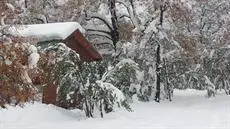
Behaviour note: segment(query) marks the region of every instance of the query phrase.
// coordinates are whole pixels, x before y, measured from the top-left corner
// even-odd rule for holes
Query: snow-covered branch
[[[116,2],[124,6],[126,9],[128,13],[128,15],[123,14],[120,18],[125,17],[129,18],[130,19],[132,23],[135,28],[139,28],[139,23],[137,18],[134,13],[135,13],[135,9],[134,8],[131,4],[132,3],[125,2],[121,0],[117,0]]]
[[[1,17],[1,26],[5,26],[6,24],[5,23],[5,19],[8,17],[5,15]]]
[[[36,17],[37,20],[42,21],[42,23],[46,23],[44,24],[48,23],[47,17],[46,16],[42,14],[38,14]]]
[[[15,7],[11,4],[10,3],[6,3],[7,8],[9,8],[13,13],[15,11]]]
[[[88,13],[87,16],[87,20],[95,19],[99,20],[105,24],[110,30],[113,30],[112,24],[111,23],[107,18],[99,14],[95,13]]]
[[[95,35],[107,38],[107,39],[112,40],[111,36],[107,33],[106,33],[103,31],[94,30],[90,30],[90,32],[88,29],[88,34],[91,35]]]

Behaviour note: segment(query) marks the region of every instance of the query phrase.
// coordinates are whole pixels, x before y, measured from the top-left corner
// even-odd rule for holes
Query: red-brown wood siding
[[[82,34],[79,30],[76,30],[76,31],[72,33],[69,37],[68,37],[63,41],[65,42],[67,46],[74,50],[79,54],[82,61],[86,61],[89,62],[94,61],[98,61],[102,60],[102,56],[100,54],[87,40]]]
[[[55,85],[51,85],[43,87],[43,92],[42,103],[48,104],[52,104],[56,105],[57,93],[57,86]]]

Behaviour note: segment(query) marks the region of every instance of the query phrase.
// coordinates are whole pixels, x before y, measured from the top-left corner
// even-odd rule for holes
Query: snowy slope
[[[174,100],[172,103],[164,101],[160,104],[152,102],[148,103],[137,102],[135,105],[133,105],[134,112],[127,112],[122,109],[116,112],[106,115],[104,119],[99,118],[99,117],[91,119],[86,119],[83,112],[76,111],[68,111],[53,106],[36,103],[34,105],[30,104],[26,105],[25,109],[17,108],[12,108],[12,107],[7,110],[0,110],[0,128],[3,129],[93,129],[160,129],[230,129],[230,103],[229,99],[230,97],[223,94],[219,94],[214,98],[208,99],[204,97],[205,92],[190,90],[186,91],[175,91],[174,95]]]

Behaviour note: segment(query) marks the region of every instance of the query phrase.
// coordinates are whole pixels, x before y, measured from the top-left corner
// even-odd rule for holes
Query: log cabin
[[[39,42],[36,44],[44,44],[52,42],[53,43],[60,43],[60,42],[64,43],[70,48],[80,55],[80,60],[86,62],[101,61],[102,57],[100,53],[96,50],[86,38],[84,35],[85,31],[78,22],[64,22],[62,23],[52,23],[44,24],[24,25],[12,26],[8,29],[11,35],[23,37],[28,38],[35,38]],[[52,104],[56,105],[57,93],[57,85],[51,85],[53,86],[49,86],[43,87],[43,93],[42,102],[46,104]],[[38,83],[40,82],[35,82]]]

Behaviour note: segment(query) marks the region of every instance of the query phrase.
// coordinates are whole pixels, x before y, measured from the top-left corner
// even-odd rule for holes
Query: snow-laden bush
[[[55,84],[58,85],[58,89],[57,94],[58,92],[57,104],[62,107],[70,109],[77,108],[81,109],[85,111],[87,117],[93,117],[98,110],[102,117],[104,112],[108,113],[112,111],[117,107],[124,107],[128,109],[130,108],[123,94],[120,90],[110,83],[106,82],[102,80],[103,74],[106,70],[107,66],[104,62],[95,62],[89,63],[80,61],[78,54],[60,42],[59,44],[55,45],[50,44],[48,47],[41,48],[43,55],[48,55],[44,56],[43,60],[40,64],[40,67],[43,71],[45,78],[44,84],[48,86],[51,84]]]
[[[35,99],[35,97],[37,90],[33,85],[32,80],[33,75],[36,71],[37,63],[39,59],[39,54],[37,53],[37,49],[35,46],[28,43],[8,43],[4,42],[1,44],[0,51],[0,106],[4,107],[5,104],[13,104],[15,105],[22,104],[25,102]]]
[[[140,83],[138,81],[137,75],[139,68],[138,64],[133,61],[134,60],[128,59],[123,59],[117,63],[113,68],[113,66],[109,67],[109,68],[105,74],[104,74],[102,79],[112,84],[122,91],[127,99],[130,100],[133,94],[135,94],[139,88],[137,88],[135,84],[136,84]]]

